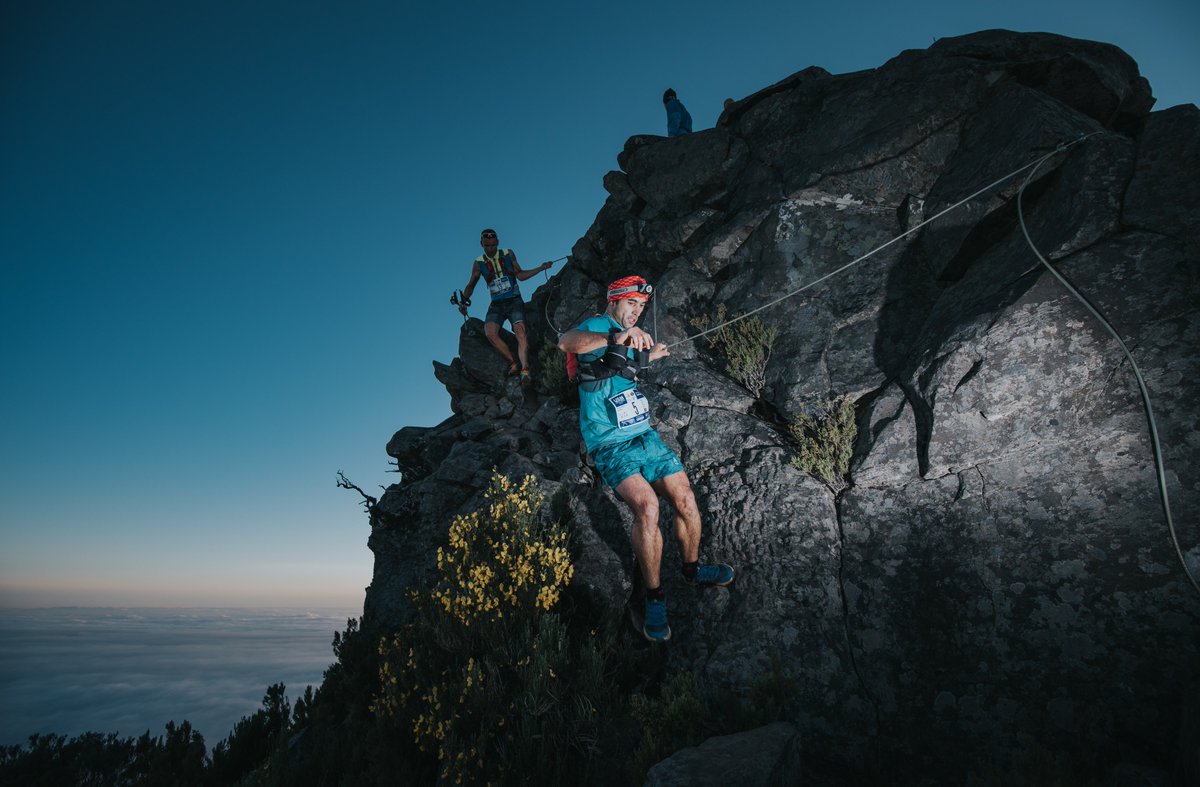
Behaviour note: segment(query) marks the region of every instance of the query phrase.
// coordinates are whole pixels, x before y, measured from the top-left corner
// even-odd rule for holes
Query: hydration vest
[[[516,270],[511,249],[499,249],[495,259],[490,258],[485,255],[481,255],[474,260],[484,278],[486,283],[491,284],[497,274],[509,276],[516,280]]]
[[[569,380],[575,384],[600,381],[617,375],[636,383],[638,371],[647,367],[649,363],[649,350],[636,350],[634,359],[628,359],[628,348],[623,345],[617,345],[612,342],[612,338],[619,330],[614,328],[609,331],[609,344],[603,355],[598,359],[591,361],[580,361],[578,354],[566,352],[566,367]]]

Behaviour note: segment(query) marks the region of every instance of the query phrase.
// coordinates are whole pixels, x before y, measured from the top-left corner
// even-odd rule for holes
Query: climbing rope
[[[1155,418],[1149,393],[1142,374],[1135,360],[1123,339],[1107,319],[1045,258],[1033,242],[1027,228],[1023,214],[1023,192],[1037,171],[1036,165],[1026,177],[1017,193],[1017,212],[1022,232],[1029,246],[1043,266],[1077,299],[1092,316],[1096,318],[1116,341],[1130,365],[1138,385],[1148,422],[1160,496],[1171,538],[1183,570],[1194,588],[1200,594],[1200,586],[1187,563],[1178,539],[1169,500],[1165,466]]]
[[[657,343],[657,328],[656,305],[657,297],[651,297],[652,317],[652,332],[651,337],[653,342]]]
[[[1024,172],[1029,171],[1017,192],[1017,210],[1019,222],[1026,241],[1038,259],[1055,277],[1107,330],[1117,342],[1134,372],[1148,420],[1160,496],[1173,544],[1184,572],[1194,588],[1200,593],[1200,585],[1188,565],[1179,542],[1171,511],[1167,487],[1165,465],[1149,393],[1139,367],[1119,334],[1097,309],[1046,260],[1031,239],[1023,216],[1023,195],[1026,188],[1042,165],[1050,159],[1100,133],[1096,131],[1067,142],[1060,143],[1049,153],[1004,175],[859,257],[812,281],[747,312],[724,321],[710,328],[688,336],[668,346],[676,347],[716,332],[727,326],[750,317],[797,295],[855,266],[941,217]],[[558,337],[564,333],[549,318],[548,306],[550,299],[549,293],[544,306],[546,321]],[[657,321],[656,308],[652,305],[653,338],[657,341]],[[551,262],[569,258],[565,256]]]
[[[547,274],[546,282],[552,287],[550,293],[548,293],[543,305],[543,310],[545,321],[557,337],[561,337],[565,332],[556,325],[551,319],[549,315],[549,304],[551,295],[558,286],[556,282],[552,282]],[[656,298],[651,297],[652,321],[653,326],[651,335],[653,340],[657,342]],[[591,310],[590,307],[584,307],[569,324],[574,325],[586,312]],[[569,256],[558,259],[567,259]]]
[[[750,311],[727,320],[669,345],[675,347],[697,339],[720,330],[729,325],[748,318],[807,290],[814,286],[851,268],[941,217],[1021,173],[1029,169],[1039,167],[1043,162],[1085,140],[1088,134],[1069,142],[1061,143],[1050,153],[1003,176],[893,238],[844,265],[796,289],[774,299]]]
[[[1102,132],[1097,131],[1057,145],[1053,151],[1003,176],[872,250],[827,274],[754,309],[687,337],[670,346],[676,346],[693,341],[767,309],[849,269],[935,220],[1023,172],[1030,170],[1017,193],[1017,211],[1023,233],[1028,244],[1042,264],[1063,284],[1108,331],[1117,341],[1135,374],[1148,420],[1160,495],[1172,541],[1182,567],[1193,587],[1200,593],[1200,585],[1188,565],[1179,542],[1170,506],[1163,457],[1150,397],[1142,375],[1127,346],[1113,327],[1043,256],[1030,238],[1023,216],[1023,193],[1037,171],[1047,160]]]
[[[548,292],[543,304],[543,313],[545,321],[554,333],[556,337],[561,337],[564,332],[551,320],[550,315],[549,304],[553,293],[559,286],[558,282],[551,280],[547,270],[542,272],[546,275],[546,284],[550,286],[550,291]],[[570,255],[566,255],[550,262],[557,262],[563,260],[569,259]],[[582,316],[583,312],[575,318]]]

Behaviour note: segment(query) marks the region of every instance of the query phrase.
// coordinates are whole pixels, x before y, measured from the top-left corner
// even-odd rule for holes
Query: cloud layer
[[[135,737],[147,731],[160,736],[167,721],[189,721],[204,737],[209,748],[229,734],[235,722],[257,710],[268,686],[283,681],[292,700],[302,694],[306,685],[319,686],[325,668],[333,662],[332,638],[357,611],[328,609],[150,609],[62,608],[29,610],[0,609],[0,744],[24,743],[32,733],[57,733],[73,736],[89,730]]]

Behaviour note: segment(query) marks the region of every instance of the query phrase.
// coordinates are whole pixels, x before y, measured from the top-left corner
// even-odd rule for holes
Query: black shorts
[[[496,323],[502,325],[506,318],[514,328],[517,323],[524,322],[523,303],[519,296],[492,301],[485,316],[485,323]]]

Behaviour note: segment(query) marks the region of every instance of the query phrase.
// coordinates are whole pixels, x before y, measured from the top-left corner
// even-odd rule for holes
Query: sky
[[[725,97],[741,98],[812,64],[840,74],[879,66],[903,50],[926,48],[938,38],[990,28],[1049,32],[1117,44],[1138,62],[1162,108],[1200,101],[1200,5],[1190,0],[893,3],[706,2],[605,3],[199,2],[9,0],[0,14],[0,606],[355,606],[372,578],[369,528],[357,495],[335,487],[339,469],[371,495],[397,480],[383,448],[396,429],[437,424],[450,415],[449,398],[430,367],[455,357],[460,319],[447,299],[465,285],[482,226],[494,227],[527,268],[567,254],[605,202],[602,180],[630,135],[666,132],[661,92],[674,86],[700,129],[713,125]],[[477,297],[472,316],[482,317],[487,299]]]

